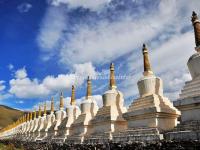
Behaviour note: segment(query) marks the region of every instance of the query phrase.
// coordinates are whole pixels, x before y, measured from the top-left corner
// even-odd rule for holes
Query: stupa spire
[[[115,75],[114,68],[114,63],[111,63],[110,68],[110,87],[108,88],[112,89],[116,89]]]
[[[92,96],[92,90],[91,87],[92,89],[91,85],[91,81],[88,75],[87,84],[87,88],[86,99],[89,99],[90,96]]]
[[[191,19],[192,18],[191,20],[194,28],[195,41],[196,45],[196,51],[199,52],[200,52],[200,22],[197,15],[195,11],[193,11],[192,15]]]
[[[64,101],[63,92],[61,92],[60,95],[60,109],[63,109],[64,107]]]
[[[143,54],[144,68],[144,69],[143,75],[146,76],[154,74],[153,73],[151,69],[150,61],[149,60],[148,49],[147,49],[145,44],[143,44],[143,50],[142,48]]]
[[[44,115],[46,115],[46,102],[45,100],[44,107]]]
[[[29,121],[29,112],[27,115],[27,121]]]
[[[30,122],[32,119],[32,112],[30,112]]]
[[[41,106],[39,104],[39,109],[38,116],[41,117]]]
[[[26,122],[26,113],[24,116],[24,122]]]
[[[23,122],[25,122],[25,116],[24,114],[22,118]]]
[[[25,114],[24,117],[24,122],[28,121],[27,120],[27,114]]]
[[[54,112],[54,97],[52,97],[51,102],[51,112]]]
[[[72,85],[72,91],[71,96],[71,100],[70,104],[73,105],[77,104],[76,103],[75,98],[75,87],[76,86]]]
[[[36,110],[35,108],[34,115],[34,119],[36,119]]]

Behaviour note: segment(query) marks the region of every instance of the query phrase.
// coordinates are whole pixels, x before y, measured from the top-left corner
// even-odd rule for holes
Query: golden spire
[[[148,49],[147,49],[145,44],[143,44],[143,48],[142,51],[143,49],[143,54],[144,68],[144,73],[143,74],[144,76],[153,75],[153,73],[151,69],[150,61],[149,60]]]
[[[26,113],[24,116],[24,122],[26,122]]]
[[[91,81],[88,75],[87,84],[87,88],[86,99],[87,99],[91,96],[92,96],[91,83]]]
[[[60,109],[63,109],[64,107],[64,101],[63,92],[61,92],[60,97]]]
[[[116,87],[115,77],[114,68],[114,63],[111,63],[110,68],[110,89],[115,89]]]
[[[35,108],[34,115],[34,119],[36,119],[37,115],[36,114],[36,110]]]
[[[24,117],[22,115],[21,120],[21,125],[24,121]]]
[[[32,121],[34,118],[34,111],[32,111]]]
[[[46,102],[45,100],[44,107],[44,115],[46,115]]]
[[[71,100],[70,104],[73,105],[77,104],[76,103],[75,98],[75,89],[74,85],[72,85],[72,89]]]
[[[38,117],[41,117],[41,106],[39,104],[39,108]]]
[[[191,20],[193,24],[194,30],[195,39],[196,47],[196,51],[199,52],[200,52],[200,20],[199,22],[198,17],[196,13],[196,12],[193,11],[192,18]]]
[[[30,112],[30,122],[32,119],[32,112]]]
[[[51,112],[54,112],[54,97],[52,97],[51,102]]]
[[[29,121],[29,112],[27,115],[27,121]]]
[[[23,119],[24,122],[26,122],[26,114],[24,114]]]
[[[18,120],[18,124],[21,124],[22,122],[22,118],[21,116]]]

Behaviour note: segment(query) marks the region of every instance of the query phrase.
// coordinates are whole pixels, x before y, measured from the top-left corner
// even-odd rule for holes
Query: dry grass
[[[9,124],[10,124],[15,121],[21,116],[25,113],[24,112],[19,110],[14,109],[6,106],[0,105],[0,128],[2,128],[8,125]]]

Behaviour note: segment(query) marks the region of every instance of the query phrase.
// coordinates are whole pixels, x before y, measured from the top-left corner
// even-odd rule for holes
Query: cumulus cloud
[[[27,73],[25,68],[26,67],[22,68],[16,71],[15,74],[15,78],[20,79],[26,78],[27,77]]]
[[[37,79],[34,79],[32,80],[26,77],[27,78],[21,78],[21,79],[19,78],[10,80],[10,88],[9,92],[20,98],[31,98],[44,96],[50,94],[50,91],[45,87],[41,84],[39,82]]]
[[[46,77],[41,81],[39,81],[36,77],[35,79],[31,79],[27,76],[26,69],[24,68],[17,70],[15,74],[15,79],[11,79],[9,83],[10,83],[10,88],[9,92],[20,98],[37,98],[47,96],[55,92],[66,88],[70,88],[73,84],[79,85],[83,84],[85,79],[88,75],[93,76],[95,75],[95,68],[93,67],[91,62],[87,62],[89,63],[80,64],[76,64],[74,67],[74,72],[69,74],[59,74],[59,75],[55,77],[50,75]]]
[[[91,10],[96,11],[102,8],[110,2],[112,0],[52,0],[48,1],[51,2],[49,3],[55,6],[58,6],[62,4],[66,4],[71,8],[76,8],[81,7],[86,9],[90,9]]]
[[[23,3],[19,5],[18,6],[17,8],[20,13],[25,13],[29,11],[32,7],[33,6],[29,3]]]

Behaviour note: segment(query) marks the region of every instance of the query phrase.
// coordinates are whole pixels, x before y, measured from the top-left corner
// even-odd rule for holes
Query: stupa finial
[[[25,120],[29,121],[29,112],[27,115],[27,119]]]
[[[92,96],[92,90],[91,87],[92,89],[91,85],[91,81],[88,75],[87,84],[87,88],[86,99],[89,99],[90,96]]]
[[[45,100],[44,107],[44,115],[46,115],[46,102]]]
[[[197,13],[194,11],[193,11],[192,15],[191,19],[192,18],[191,20],[194,28],[195,41],[196,45],[196,51],[199,52],[200,52],[200,21],[199,21]]]
[[[38,116],[41,117],[41,106],[39,104],[39,109]]]
[[[63,109],[64,107],[64,101],[63,92],[61,92],[60,95],[60,109]]]
[[[30,112],[30,120],[32,120],[32,112]]]
[[[143,54],[144,67],[144,71],[143,75],[146,76],[154,74],[153,73],[151,69],[150,61],[149,60],[148,49],[147,49],[145,44],[143,44],[143,50],[142,48]]]
[[[76,86],[72,85],[72,91],[71,96],[71,100],[70,104],[73,105],[77,104],[76,103],[75,98],[75,87]]]
[[[54,112],[54,97],[52,97],[51,102],[51,112]]]
[[[36,114],[36,110],[35,108],[34,115],[34,119],[36,119],[37,115]]]
[[[115,76],[114,63],[111,63],[110,68],[110,89],[115,89],[116,87]]]

